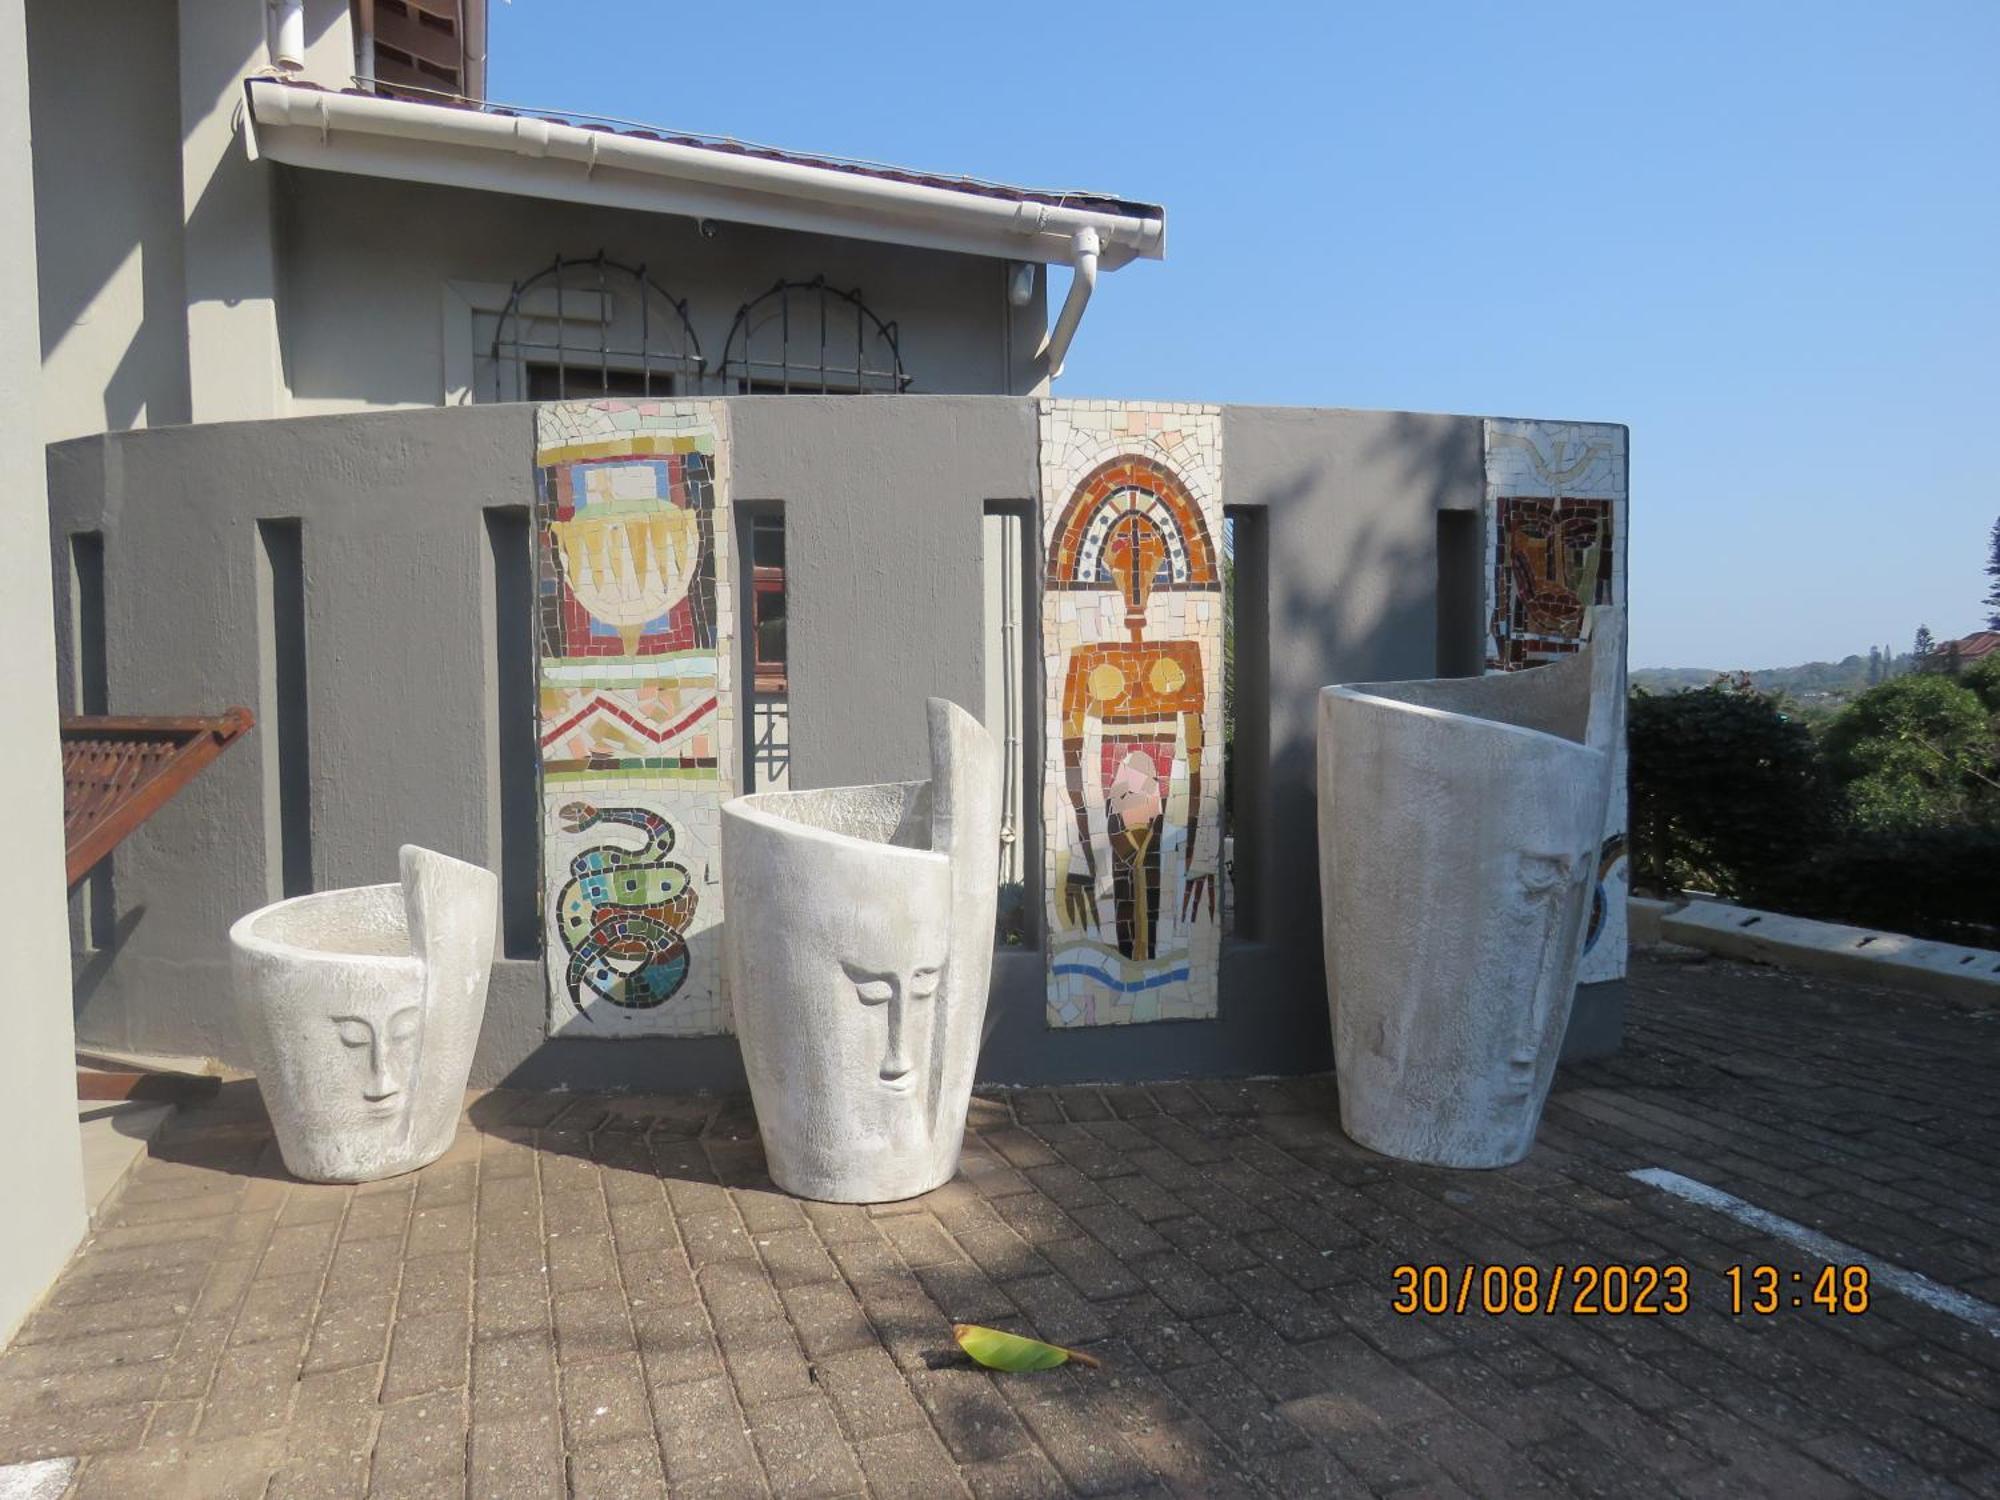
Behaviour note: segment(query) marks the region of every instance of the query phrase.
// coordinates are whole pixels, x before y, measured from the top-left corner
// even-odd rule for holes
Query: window
[[[785,695],[788,691],[786,633],[785,533],[782,516],[758,517],[752,523],[751,593],[752,611],[752,687],[757,694]]]
[[[858,290],[841,291],[827,285],[823,276],[808,282],[781,281],[739,310],[726,342],[720,372],[725,389],[744,394],[898,394],[912,383],[902,366],[896,324],[882,321],[864,302]]]
[[[589,258],[557,257],[547,268],[512,286],[496,323],[484,385],[493,400],[556,400],[597,396],[669,396],[699,392],[706,363],[682,301],[670,297],[641,265],[635,267],[610,259],[601,251]]]

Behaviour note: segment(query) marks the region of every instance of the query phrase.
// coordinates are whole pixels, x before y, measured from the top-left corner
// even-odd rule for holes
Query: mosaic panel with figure
[[[1056,1027],[1212,1017],[1216,1013],[1222,752],[1222,587],[1219,411],[1209,407],[1130,403],[1047,401],[1041,409],[1044,556],[1043,637],[1046,660],[1048,742],[1044,781],[1050,966],[1047,1019]]]
[[[1579,648],[1586,610],[1593,605],[1625,606],[1627,443],[1623,426],[1493,419],[1485,423],[1487,671],[1511,671],[1543,665]],[[1578,978],[1581,984],[1623,977],[1626,968],[1627,832],[1626,762],[1621,718],[1612,798],[1598,861],[1597,880]]]
[[[725,419],[720,403],[637,399],[545,404],[537,412],[537,610],[548,1032],[570,1037],[713,1034],[729,1029],[720,952],[719,808],[732,793],[732,625]]]

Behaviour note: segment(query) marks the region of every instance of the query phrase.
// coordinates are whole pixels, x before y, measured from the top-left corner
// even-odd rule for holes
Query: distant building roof
[[[2000,649],[2000,631],[1984,631],[1971,634],[1953,641],[1946,641],[1937,646],[1931,655],[1942,658],[1955,654],[1959,663],[1965,665],[1978,661]]]

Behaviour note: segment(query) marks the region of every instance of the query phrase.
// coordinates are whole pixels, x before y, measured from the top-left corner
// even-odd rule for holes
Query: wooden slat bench
[[[173,797],[192,778],[253,726],[253,715],[245,708],[235,707],[216,717],[65,716],[61,721],[68,884],[73,888],[121,841]]]

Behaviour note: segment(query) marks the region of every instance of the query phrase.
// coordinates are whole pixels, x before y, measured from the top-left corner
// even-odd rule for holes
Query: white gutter
[[[1062,374],[1067,352],[1096,284],[1101,248],[1099,235],[1093,228],[1082,228],[1073,236],[1070,260],[1074,275],[1063,306],[1038,355],[1046,362],[1049,378],[1054,379]]]
[[[840,169],[581,128],[536,118],[287,86],[249,79],[246,144],[251,155],[292,165],[797,230],[1011,259],[1073,264],[1085,286],[1079,245],[1087,233],[1097,242],[1090,263],[1113,270],[1137,258],[1160,259],[1164,253],[1164,214],[1111,213],[907,182]],[[1072,334],[1083,305],[1074,286],[1049,346],[1058,356]]]

